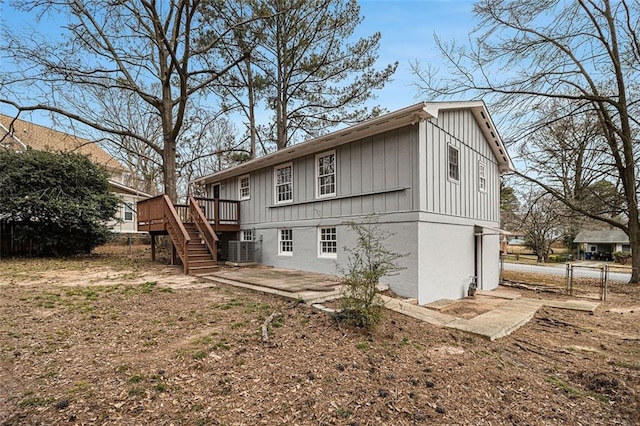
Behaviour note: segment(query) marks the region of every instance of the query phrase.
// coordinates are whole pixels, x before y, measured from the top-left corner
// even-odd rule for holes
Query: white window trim
[[[247,174],[238,177],[238,194],[239,200],[249,200],[250,198],[251,183],[249,174]],[[246,196],[242,196],[242,180],[246,178],[248,182],[249,183],[247,188],[248,192]]]
[[[252,228],[248,228],[244,229],[241,229],[240,234],[240,240],[243,241],[253,241],[255,240],[255,236],[254,229]],[[252,238],[250,239],[246,239],[245,236],[245,232],[249,232],[252,234]]]
[[[447,144],[447,160],[446,165],[447,163],[446,171],[448,180],[454,183],[459,183],[460,181],[461,170],[460,165],[460,149],[451,144]],[[453,149],[457,151],[457,172],[458,170],[457,176],[458,174],[457,179],[452,177],[451,178],[450,169],[450,149]]]
[[[293,233],[291,229],[289,228],[279,228],[277,229],[278,237],[278,255],[281,256],[293,256]],[[283,230],[287,230],[291,231],[291,239],[292,251],[283,251],[282,248],[282,242],[285,241],[289,241],[287,240],[282,240],[282,231],[285,231]]]
[[[483,161],[479,161],[478,164],[478,190],[481,192],[486,193],[487,191],[487,169],[486,165]],[[481,182],[484,181],[484,187],[482,187]]]
[[[130,207],[131,211],[131,219],[126,219],[127,207],[132,205],[126,201],[123,201],[122,221],[127,222],[134,222],[135,220],[135,209],[132,207]]]
[[[334,229],[336,236],[336,251],[337,249],[337,226],[322,226],[317,228],[318,252],[318,258],[337,259],[337,253],[322,253],[322,229]]]
[[[274,186],[273,184],[274,192],[274,204],[287,204],[293,202],[294,180],[294,175],[293,162],[282,164],[274,167]],[[279,201],[278,198],[278,191],[277,174],[278,170],[288,167],[291,167],[291,183],[290,181],[291,189],[291,199],[287,200]]]
[[[320,153],[315,156],[315,183],[316,199],[320,199],[324,198],[335,197],[337,194],[337,156],[335,150],[325,151],[327,152]],[[320,194],[319,169],[318,159],[322,157],[328,156],[329,155],[334,155],[334,174],[333,172],[334,180],[334,190],[332,193],[324,194]]]

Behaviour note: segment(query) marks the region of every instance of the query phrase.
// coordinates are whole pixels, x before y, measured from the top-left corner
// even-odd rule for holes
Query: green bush
[[[14,237],[17,242],[29,242],[29,254],[42,256],[55,255],[66,255],[88,252],[94,247],[105,242],[110,232],[107,222],[114,219],[119,200],[116,196],[109,192],[107,172],[104,168],[93,163],[87,157],[73,153],[54,153],[29,149],[23,152],[0,151],[0,220],[12,226],[15,233]]]
[[[556,255],[550,255],[548,259],[549,262],[552,263],[562,263],[567,262],[568,258],[568,254],[558,254]]]
[[[371,329],[382,319],[382,301],[378,293],[377,285],[382,277],[394,275],[403,268],[398,265],[397,260],[405,255],[389,251],[386,247],[385,241],[394,234],[381,229],[376,216],[370,215],[361,223],[351,222],[345,222],[346,226],[357,234],[356,246],[343,248],[348,254],[346,265],[337,269],[344,287],[341,304],[342,311],[336,317],[353,326]]]

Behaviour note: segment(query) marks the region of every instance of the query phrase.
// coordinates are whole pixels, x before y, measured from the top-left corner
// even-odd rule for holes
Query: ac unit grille
[[[255,252],[255,241],[229,241],[229,261],[237,263],[254,262],[255,260],[254,254]]]

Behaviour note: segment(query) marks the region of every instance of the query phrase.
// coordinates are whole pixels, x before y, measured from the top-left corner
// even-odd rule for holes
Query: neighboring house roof
[[[93,162],[104,166],[111,172],[117,172],[121,173],[126,171],[122,165],[113,157],[95,143],[86,139],[81,138],[43,126],[2,114],[0,114],[0,140],[3,138],[9,138],[22,149],[30,148],[38,150],[56,152],[56,151],[69,152],[76,152],[90,157]],[[8,142],[5,139],[4,144]]]
[[[612,230],[595,230],[581,231],[574,239],[574,243],[616,243],[629,244],[629,236],[619,229],[614,229]]]
[[[514,167],[483,101],[462,101],[460,102],[422,102],[366,121],[351,127],[339,130],[306,142],[291,146],[281,150],[252,160],[234,167],[193,180],[198,184],[207,184],[248,173],[252,171],[286,162],[303,156],[312,154],[387,131],[433,118],[437,118],[440,111],[470,109],[473,114],[498,161],[500,172],[512,171]]]

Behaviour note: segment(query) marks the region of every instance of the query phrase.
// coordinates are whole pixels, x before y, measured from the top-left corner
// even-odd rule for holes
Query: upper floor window
[[[293,246],[292,229],[278,229],[278,254],[282,255],[293,256]]]
[[[239,176],[239,199],[242,200],[246,200],[250,199],[250,179],[249,175]]]
[[[455,147],[451,145],[448,145],[448,175],[451,180],[459,181],[459,150]]]
[[[324,153],[316,155],[316,190],[317,198],[332,196],[336,196],[336,155],[334,151]]]
[[[478,185],[479,191],[484,192],[486,192],[487,188],[486,175],[486,166],[484,163],[480,162],[478,164]]]
[[[275,204],[291,202],[293,199],[293,169],[292,162],[281,166],[276,166],[274,171],[275,175]]]

